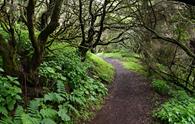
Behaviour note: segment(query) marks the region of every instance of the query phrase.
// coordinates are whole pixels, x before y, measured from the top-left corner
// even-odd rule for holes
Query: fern
[[[79,112],[75,107],[70,104],[65,103],[64,106],[68,108],[69,110],[70,111],[77,115],[78,116],[79,116]]]
[[[58,116],[62,118],[61,119],[65,122],[72,120],[71,119],[69,115],[66,113],[68,112],[67,108],[63,107],[65,106],[59,105],[59,107]]]
[[[21,116],[23,113],[24,115],[24,110],[22,106],[18,106],[15,113],[13,120],[14,124],[21,124],[22,123]]]
[[[42,109],[40,110],[40,114],[41,114],[43,118],[47,118],[54,119],[56,118],[57,112],[56,110],[49,108],[45,108],[47,109]]]
[[[1,117],[0,124],[14,124],[11,118],[9,117],[3,117],[2,119]]]
[[[50,93],[49,93],[44,96],[44,102],[48,102],[47,101],[60,103],[64,101],[65,101],[64,96],[63,98],[60,94],[56,93],[52,93],[54,92]]]
[[[27,111],[29,115],[30,116],[35,118],[39,118],[40,120],[41,116],[39,111],[39,107],[40,107],[42,103],[40,102],[42,102],[41,99],[34,99],[36,100],[32,100],[29,105],[27,109]]]
[[[8,115],[8,111],[7,110],[4,106],[0,106],[0,113],[4,115],[4,116]]]
[[[56,124],[56,122],[49,118],[47,118],[43,119],[40,123],[41,124]]]
[[[64,83],[62,81],[58,81],[57,84],[57,92],[62,94],[66,94],[65,87]]]
[[[40,120],[36,118],[31,117],[27,114],[22,114],[21,116],[22,124],[39,124]]]

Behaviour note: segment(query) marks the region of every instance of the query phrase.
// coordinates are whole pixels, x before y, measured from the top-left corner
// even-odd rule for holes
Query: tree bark
[[[84,61],[88,50],[95,48],[98,44],[101,38],[103,31],[104,26],[104,22],[107,10],[107,6],[109,2],[108,0],[105,0],[100,10],[102,9],[102,14],[101,12],[99,24],[100,26],[98,31],[96,33],[95,30],[95,24],[97,17],[98,13],[93,12],[92,7],[93,9],[93,4],[94,0],[90,0],[89,2],[89,6],[88,10],[89,14],[89,23],[87,35],[86,37],[85,30],[86,29],[88,28],[85,28],[83,16],[84,15],[83,11],[83,7],[82,0],[79,0],[79,15],[80,27],[82,35],[82,40],[79,46],[79,50],[78,50],[80,58],[81,56],[81,61]],[[97,33],[96,39],[94,38],[96,34]]]
[[[2,35],[0,33],[0,55],[2,56],[3,64],[3,68],[6,74],[13,76],[18,76],[19,74],[19,64],[15,61],[17,61],[16,56],[16,51],[15,47],[10,46],[9,44],[4,41],[6,40],[4,40]]]
[[[47,40],[50,34],[54,32],[59,25],[60,13],[63,1],[64,0],[56,0],[54,4],[53,10],[52,11],[51,20],[47,26],[43,29],[37,39],[35,36],[34,27],[34,20],[33,20],[35,5],[35,1],[33,0],[29,0],[29,3],[27,9],[27,24],[29,32],[29,36],[34,49],[34,51],[33,55],[31,59],[31,61],[28,68],[29,68],[28,73],[32,73],[36,72],[38,68],[42,62],[42,60],[44,56],[45,46],[47,42]]]

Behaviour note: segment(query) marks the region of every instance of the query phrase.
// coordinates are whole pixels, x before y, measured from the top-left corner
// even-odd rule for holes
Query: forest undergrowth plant
[[[166,81],[162,80],[153,80],[152,82],[152,86],[156,92],[162,95],[168,95],[170,91],[170,88]]]
[[[153,116],[161,120],[162,122],[172,124],[194,124],[195,122],[195,98],[188,96],[183,90],[181,91],[175,91],[175,93],[171,95],[175,96],[168,101],[163,104],[157,109],[154,111]]]
[[[91,66],[90,63],[81,63],[80,58],[76,55],[74,50],[65,50],[60,48],[57,44],[53,49],[58,49],[53,51],[53,54],[50,53],[45,59],[47,59],[47,61],[43,63],[39,69],[39,75],[41,79],[41,84],[43,84],[41,94],[38,98],[31,99],[26,109],[23,104],[18,101],[9,101],[12,100],[21,100],[21,89],[16,79],[12,77],[1,77],[0,80],[1,89],[6,96],[0,95],[0,103],[3,102],[2,106],[0,106],[0,113],[4,116],[0,116],[0,123],[3,124],[51,124],[61,124],[59,123],[68,124],[72,124],[76,123],[90,119],[93,115],[92,111],[98,109],[103,100],[104,96],[107,94],[107,90],[106,86],[99,81],[89,77],[87,73],[87,69]],[[9,96],[11,98],[5,98]],[[13,97],[14,99],[10,99]]]
[[[0,76],[0,92],[1,90],[0,95],[0,119],[14,114],[18,103],[22,104],[21,102],[22,98],[21,94],[22,92],[20,87],[18,86],[20,85],[18,81],[17,82],[17,78],[13,77],[7,76],[6,77]]]

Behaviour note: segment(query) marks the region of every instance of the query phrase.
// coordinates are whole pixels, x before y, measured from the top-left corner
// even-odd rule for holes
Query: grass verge
[[[144,67],[141,65],[140,58],[138,54],[131,53],[131,54],[123,52],[117,52],[113,53],[100,53],[97,55],[106,57],[110,58],[119,59],[124,68],[129,70],[132,71],[142,74],[144,74],[144,76],[146,72],[144,71]]]
[[[87,60],[88,58],[88,61],[92,62],[94,66],[93,68],[96,74],[100,79],[109,83],[111,83],[113,81],[115,72],[114,67],[112,66],[113,65],[107,62],[101,58],[95,55],[96,54],[88,53]]]

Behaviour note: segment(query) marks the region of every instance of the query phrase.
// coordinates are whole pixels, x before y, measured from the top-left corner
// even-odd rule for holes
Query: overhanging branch
[[[172,38],[160,36],[159,34],[150,28],[146,26],[144,26],[147,30],[154,34],[156,37],[155,39],[160,39],[174,44],[178,45],[180,48],[186,52],[186,54],[193,58],[195,58],[195,54],[187,47],[183,44],[177,40]]]
[[[63,1],[64,0],[56,0],[55,5],[53,9],[52,15],[51,16],[51,20],[50,22],[44,30],[40,33],[39,37],[38,38],[40,42],[41,40],[41,42],[44,46],[46,42],[49,35],[54,32],[59,25],[58,20],[59,22],[61,8]]]
[[[195,0],[174,0],[176,1],[188,4],[194,6],[195,6]]]

